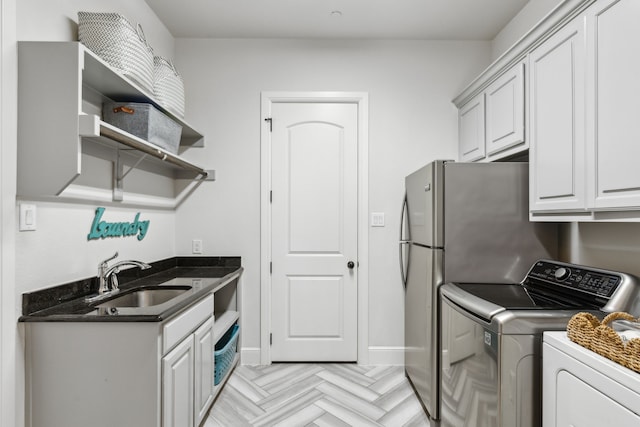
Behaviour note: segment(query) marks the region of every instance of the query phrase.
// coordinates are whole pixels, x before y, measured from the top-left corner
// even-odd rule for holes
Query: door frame
[[[271,276],[270,272],[271,250],[271,205],[270,201],[271,179],[271,139],[270,122],[264,119],[270,118],[273,103],[348,103],[357,105],[358,138],[357,217],[357,246],[358,256],[357,311],[357,363],[363,365],[369,363],[368,344],[368,172],[368,92],[275,92],[267,91],[261,93],[261,130],[260,134],[261,152],[261,172],[260,209],[261,213],[260,250],[260,287],[261,291],[260,304],[261,309],[260,322],[260,364],[267,365],[271,363],[270,339],[271,325]]]

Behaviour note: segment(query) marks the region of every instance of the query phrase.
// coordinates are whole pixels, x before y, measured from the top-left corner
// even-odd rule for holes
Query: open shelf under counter
[[[217,343],[224,334],[232,325],[239,320],[239,311],[226,311],[220,314],[216,313],[214,315],[214,327],[213,332],[214,338],[214,342]]]

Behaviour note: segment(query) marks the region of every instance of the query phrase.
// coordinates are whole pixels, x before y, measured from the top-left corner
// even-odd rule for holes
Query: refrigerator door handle
[[[401,215],[399,239],[399,258],[401,278],[405,290],[407,286],[407,279],[409,267],[408,260],[407,263],[407,267],[405,272],[404,245],[410,245],[410,240],[403,239],[403,233],[405,225],[405,221],[407,209],[407,198],[405,193],[405,195],[402,206]],[[408,250],[410,250],[410,246],[408,246]]]

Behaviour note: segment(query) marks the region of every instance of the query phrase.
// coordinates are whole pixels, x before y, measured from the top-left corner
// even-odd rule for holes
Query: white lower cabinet
[[[194,427],[194,342],[193,337],[189,337],[182,342],[172,351],[162,359],[163,382],[162,389],[163,398],[162,396],[163,427]]]
[[[213,400],[214,380],[214,361],[213,320],[211,317],[191,335],[183,340],[180,344],[164,357],[162,362],[163,378],[162,392],[163,396],[163,427],[178,427],[199,426],[207,413]]]
[[[26,360],[27,427],[63,426],[68,427],[103,427],[124,426],[147,427],[198,427],[209,409],[218,388],[214,388],[214,296],[213,292],[164,322],[25,322]]]
[[[193,404],[194,412],[194,418],[198,426],[206,415],[213,400],[214,382],[214,322],[211,318],[201,326],[194,334],[194,400]]]

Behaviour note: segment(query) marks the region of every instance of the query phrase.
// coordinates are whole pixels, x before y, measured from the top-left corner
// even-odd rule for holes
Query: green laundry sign
[[[103,239],[109,237],[121,237],[136,236],[140,242],[145,236],[149,227],[150,220],[146,220],[140,221],[140,212],[136,213],[134,220],[131,222],[110,222],[102,221],[102,217],[106,208],[102,207],[98,207],[96,209],[90,232],[87,236],[88,240]]]

